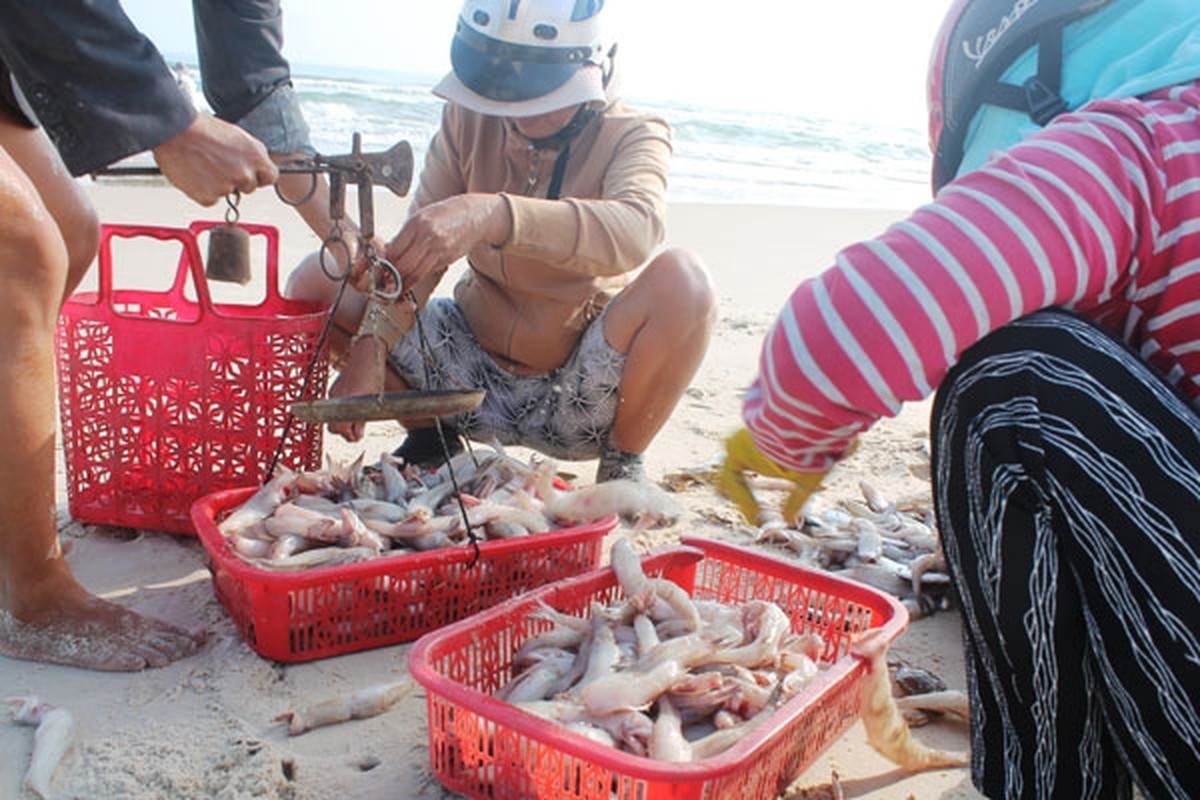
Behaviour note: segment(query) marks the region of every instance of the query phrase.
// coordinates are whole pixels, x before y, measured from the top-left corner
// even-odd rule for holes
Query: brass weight
[[[205,275],[211,280],[242,284],[246,284],[251,279],[250,250],[250,237],[246,229],[231,223],[211,228],[209,235]]]
[[[250,252],[250,240],[248,231],[237,225],[239,214],[240,191],[234,190],[231,194],[226,196],[227,209],[225,215],[225,225],[213,227],[209,232],[208,255],[206,262],[206,277],[212,280],[246,285],[251,277]]]

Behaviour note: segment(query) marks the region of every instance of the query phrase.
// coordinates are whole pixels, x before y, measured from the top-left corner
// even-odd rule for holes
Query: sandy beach
[[[210,632],[202,652],[167,667],[134,674],[107,674],[0,658],[0,697],[32,693],[73,713],[76,722],[75,745],[56,775],[54,787],[60,797],[141,799],[146,798],[360,798],[364,800],[453,797],[434,780],[427,763],[424,693],[420,688],[383,715],[290,737],[274,717],[291,708],[407,676],[408,644],[297,664],[283,664],[264,659],[247,646],[214,594],[206,552],[195,537],[83,525],[68,519],[64,469],[59,470],[59,517],[73,570],[91,591],[151,615]],[[700,373],[646,456],[651,479],[716,462],[722,438],[738,426],[741,392],[753,377],[761,338],[793,285],[827,265],[839,247],[880,231],[904,212],[675,203],[668,219],[668,242],[699,251],[710,267],[722,307],[716,335]],[[905,775],[871,749],[857,723],[788,787],[787,798],[828,798],[832,774],[838,774],[846,798],[978,798],[965,768]],[[930,485],[915,474],[927,458],[928,402],[910,406],[870,431],[857,454],[837,467],[816,502],[832,506],[842,498],[861,498],[860,481],[867,480],[890,500],[928,503]],[[184,226],[195,219],[220,219],[225,207],[201,208],[170,188],[148,181],[87,184],[104,222]],[[757,531],[741,524],[735,509],[708,486],[698,483],[675,495],[686,511],[675,526],[636,534],[620,525],[611,536],[632,536],[639,547],[667,545],[683,535],[706,536],[749,545]],[[959,617],[951,610],[914,621],[893,647],[893,654],[939,675],[951,689],[964,687]],[[319,244],[296,214],[267,190],[242,198],[241,220],[275,225],[281,230],[281,263],[285,271]],[[0,798],[32,798],[20,785],[32,745],[32,729],[8,723],[0,711]],[[326,435],[325,451],[336,459],[376,458],[399,442],[403,432],[396,422],[370,422],[366,441],[353,444]],[[916,730],[918,740],[959,751],[968,745],[966,726],[947,719]],[[376,229],[389,236],[403,217],[404,199],[376,194]],[[587,463],[562,467],[589,483],[595,467]],[[131,272],[145,278],[157,267],[137,264]]]

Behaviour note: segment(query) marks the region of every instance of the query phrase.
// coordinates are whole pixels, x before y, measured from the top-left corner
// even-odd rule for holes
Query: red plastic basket
[[[378,558],[360,563],[284,573],[261,570],[232,553],[217,525],[224,515],[246,501],[256,490],[252,487],[215,493],[198,500],[192,508],[193,522],[210,557],[215,592],[250,647],[264,657],[285,662],[306,661],[408,641],[546,583],[595,569],[599,565],[603,538],[619,522],[615,514],[587,525],[511,539],[480,543],[478,561],[473,548],[466,546]]]
[[[774,798],[854,723],[859,713],[859,684],[865,670],[860,660],[846,655],[851,635],[871,627],[883,627],[891,641],[907,627],[908,613],[893,597],[863,585],[720,542],[685,537],[682,545],[642,559],[646,574],[665,576],[689,591],[693,597],[737,604],[751,600],[774,601],[791,616],[794,631],[820,633],[827,643],[821,675],[734,746],[715,757],[692,763],[666,763],[606,747],[491,696],[511,677],[512,657],[523,642],[550,626],[532,615],[540,603],[583,617],[593,601],[608,604],[620,598],[620,591],[611,568],[567,579],[420,638],[409,656],[409,673],[426,689],[431,769],[446,788],[472,798],[586,798],[597,800]]]
[[[189,509],[194,500],[210,492],[262,482],[286,428],[288,434],[279,462],[296,470],[320,467],[323,426],[295,421],[288,428],[291,403],[323,396],[329,364],[323,350],[313,362],[327,310],[321,306],[284,299],[278,289],[278,231],[272,226],[242,224],[252,236],[265,238],[265,298],[252,305],[213,302],[205,276],[196,237],[221,222],[196,222],[188,229],[130,225],[103,225],[98,262],[98,291],[77,293],[64,304],[56,335],[59,407],[70,515],[83,522],[133,527],[177,533],[193,533]],[[147,237],[181,247],[174,282],[165,292],[113,288],[113,237]],[[307,393],[302,391],[311,364]]]

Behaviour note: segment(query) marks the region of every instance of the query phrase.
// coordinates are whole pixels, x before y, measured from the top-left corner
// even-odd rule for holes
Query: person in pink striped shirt
[[[745,478],[751,472],[789,478],[795,485],[783,512],[794,523],[822,479],[868,427],[907,402],[935,395],[931,424],[934,500],[942,540],[963,618],[972,719],[972,779],[987,797],[1129,797],[1135,785],[1145,797],[1195,797],[1200,772],[1200,534],[1200,45],[1200,4],[1192,0],[955,0],[935,43],[929,86],[935,199],[876,238],[845,247],[827,271],[798,285],[765,338],[758,376],[744,400],[744,427],[727,439],[720,487],[754,523],[760,510]]]

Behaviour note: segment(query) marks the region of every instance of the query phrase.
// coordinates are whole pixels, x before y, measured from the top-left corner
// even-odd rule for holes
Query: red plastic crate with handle
[[[213,491],[263,482],[288,421],[292,402],[324,396],[328,367],[326,353],[316,353],[327,311],[322,305],[284,299],[279,291],[278,230],[268,225],[241,224],[265,252],[265,291],[260,303],[214,302],[205,275],[197,238],[220,223],[204,221],[185,228],[133,225],[103,225],[98,258],[98,290],[74,294],[63,306],[56,335],[59,410],[70,515],[81,522],[122,526],[185,534],[194,533],[189,510],[194,500]],[[114,284],[113,241],[146,237],[180,247],[173,281],[167,290],[119,289]],[[315,469],[321,465],[322,426],[293,420],[279,462],[293,469]],[[307,391],[302,391],[310,365],[312,369]]]
[[[734,604],[755,600],[776,602],[789,616],[796,633],[817,632],[827,641],[818,677],[732,747],[717,756],[690,763],[662,762],[604,746],[492,696],[511,677],[513,655],[525,641],[552,626],[534,613],[543,602],[558,610],[586,617],[591,603],[611,604],[622,596],[611,568],[557,582],[420,638],[409,655],[409,672],[426,690],[430,768],[445,787],[470,798],[504,799],[553,798],[560,800],[725,800],[776,797],[858,718],[863,662],[846,654],[853,634],[881,626],[891,642],[907,627],[908,613],[894,597],[864,585],[733,545],[695,537],[684,537],[683,544],[643,558],[645,573],[673,580],[694,598]]]
[[[233,552],[218,526],[227,514],[242,505],[255,493],[256,487],[215,492],[194,502],[191,512],[201,541],[209,555],[215,593],[248,644],[260,656],[284,662],[301,662],[412,641],[428,632],[552,581],[592,570],[599,566],[603,539],[619,523],[615,513],[597,521],[558,530],[480,543],[478,553],[466,544],[416,553],[391,553],[357,563],[286,572],[271,571],[245,561]]]

